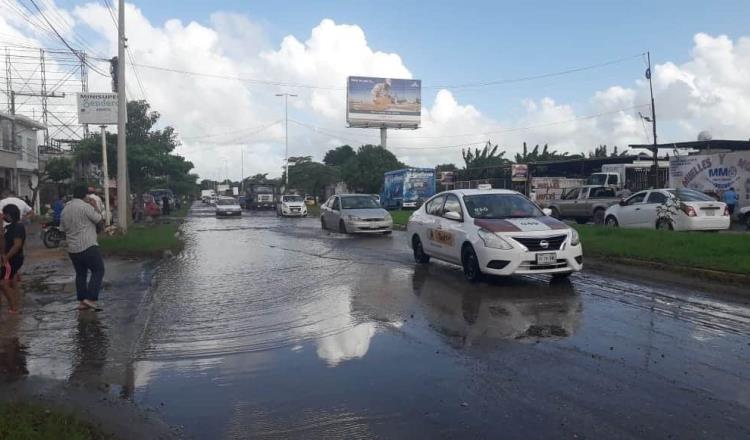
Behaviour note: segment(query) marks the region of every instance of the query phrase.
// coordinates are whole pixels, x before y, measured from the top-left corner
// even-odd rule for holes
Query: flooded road
[[[245,213],[242,218],[216,219],[206,205],[197,205],[183,229],[187,237],[186,251],[160,266],[146,314],[146,326],[135,354],[133,397],[138,404],[155,410],[169,423],[183,426],[185,436],[195,438],[651,438],[749,438],[750,430],[750,308],[747,298],[723,298],[685,289],[586,272],[573,276],[569,282],[551,284],[547,276],[500,279],[477,285],[466,284],[459,269],[436,261],[422,268],[414,265],[403,231],[388,237],[353,237],[321,231],[318,219],[278,219],[271,213]]]

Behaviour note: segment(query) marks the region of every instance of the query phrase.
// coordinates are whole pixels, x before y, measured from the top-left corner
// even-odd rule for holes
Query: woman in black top
[[[24,259],[23,252],[23,247],[25,243],[26,235],[25,227],[20,222],[20,211],[18,207],[12,204],[7,204],[2,210],[4,220],[9,224],[5,226],[4,241],[4,248],[2,258],[2,266],[0,269],[0,279],[2,290],[9,303],[9,312],[16,315],[19,311],[18,284],[16,279],[16,275],[23,264]]]

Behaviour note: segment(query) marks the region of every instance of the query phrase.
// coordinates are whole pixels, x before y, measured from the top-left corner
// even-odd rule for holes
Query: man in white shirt
[[[2,208],[9,204],[17,206],[21,214],[21,219],[23,220],[32,217],[34,213],[32,208],[23,200],[15,196],[13,192],[8,190],[4,190],[1,195],[2,199],[0,202],[0,213],[2,210]]]
[[[105,213],[104,204],[101,198],[96,192],[96,188],[90,187],[88,189],[88,193],[87,197],[91,200],[93,200],[96,205],[96,207],[100,213]]]

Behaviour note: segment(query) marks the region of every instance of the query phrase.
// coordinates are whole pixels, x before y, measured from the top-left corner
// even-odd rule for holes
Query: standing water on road
[[[582,436],[593,438],[747,437],[750,402],[750,345],[750,310],[745,302],[716,300],[697,292],[675,291],[667,287],[585,273],[552,285],[546,277],[499,279],[476,285],[465,283],[458,269],[438,263],[415,267],[403,232],[389,237],[356,237],[321,231],[317,219],[282,219],[260,212],[233,219],[216,219],[210,209],[197,207],[184,227],[187,240],[185,251],[159,268],[135,365],[135,401],[158,410],[167,422],[183,426],[185,434],[199,438],[540,438]]]

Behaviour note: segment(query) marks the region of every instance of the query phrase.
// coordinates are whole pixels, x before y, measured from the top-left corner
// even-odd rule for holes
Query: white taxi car
[[[464,275],[470,281],[478,281],[483,274],[502,275],[525,274],[551,274],[557,278],[562,278],[582,269],[582,248],[578,234],[574,229],[546,214],[535,204],[518,192],[507,190],[478,189],[447,191],[434,196],[413,213],[407,225],[409,242],[413,250],[415,260],[419,263],[428,263],[431,257],[463,266]]]
[[[235,198],[231,197],[220,197],[216,200],[215,209],[215,213],[217,217],[228,216],[242,216],[242,209],[238,202]]]
[[[277,206],[277,215],[282,217],[293,216],[307,216],[308,213],[304,198],[299,195],[282,195]]]

